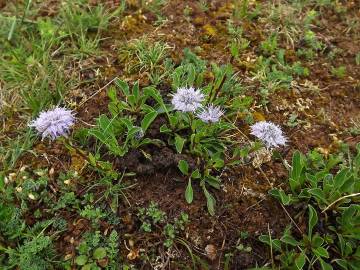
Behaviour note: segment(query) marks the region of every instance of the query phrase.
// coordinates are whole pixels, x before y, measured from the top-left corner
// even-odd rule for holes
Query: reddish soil
[[[148,148],[153,158],[152,162],[146,161],[139,152],[133,151],[123,158],[106,157],[120,170],[126,169],[137,173],[136,186],[128,190],[128,197],[131,207],[124,202],[118,215],[124,222],[119,225],[118,232],[122,235],[127,234],[135,243],[135,247],[144,249],[155,248],[160,252],[164,252],[158,235],[145,235],[139,232],[139,221],[136,216],[138,207],[147,207],[151,201],[157,202],[170,219],[178,217],[181,212],[189,213],[190,223],[182,237],[201,255],[207,245],[213,245],[216,250],[216,257],[211,260],[203,256],[214,269],[222,269],[226,252],[233,252],[241,232],[248,232],[250,236],[245,242],[254,249],[250,254],[243,252],[235,252],[230,269],[244,269],[255,264],[262,265],[269,261],[269,255],[257,240],[257,236],[270,232],[277,237],[290,221],[285,211],[277,201],[266,195],[270,187],[268,180],[275,186],[284,184],[287,180],[287,172],[280,160],[264,164],[261,171],[250,166],[241,166],[235,170],[225,170],[222,175],[222,191],[213,191],[217,201],[216,214],[213,218],[207,212],[206,201],[200,188],[195,188],[195,201],[189,206],[184,199],[185,180],[176,169],[177,160],[186,159],[193,165],[191,157],[177,154],[169,148]],[[320,27],[315,32],[325,37],[330,49],[334,46],[342,49],[341,56],[332,64],[337,66],[344,65],[347,71],[345,79],[336,79],[330,72],[330,62],[325,56],[321,56],[308,65],[311,75],[287,91],[281,91],[271,94],[267,112],[254,107],[254,111],[263,115],[266,119],[285,125],[291,112],[296,112],[302,123],[294,128],[284,128],[289,138],[289,144],[282,152],[283,157],[289,161],[295,148],[304,152],[317,147],[326,154],[336,150],[341,140],[353,145],[360,141],[360,136],[353,137],[346,131],[350,126],[350,120],[360,115],[360,67],[355,64],[354,57],[360,50],[359,36],[354,33],[346,33],[346,26],[339,15],[327,9],[321,17],[321,25],[327,25],[327,29]],[[129,24],[121,22],[113,23],[107,34],[111,38],[104,41],[102,45],[104,56],[88,61],[89,70],[78,75],[87,78],[92,76],[92,66],[100,66],[102,77],[96,79],[96,83],[72,92],[67,98],[80,104],[117,75],[131,81],[139,80],[142,86],[149,85],[146,75],[141,73],[125,74],[126,62],[121,62],[118,57],[117,46],[145,34],[150,40],[162,40],[172,46],[171,55],[176,64],[180,62],[183,48],[190,48],[207,61],[222,64],[229,62],[229,54],[227,49],[226,20],[230,18],[233,7],[225,1],[212,1],[209,11],[203,13],[193,1],[180,1],[173,1],[161,11],[168,20],[160,27],[154,26],[155,16],[149,12],[140,14],[135,4],[125,14],[131,16]],[[68,170],[71,166],[72,156],[61,143],[56,143],[51,148],[45,143],[39,143],[34,151],[41,155],[32,161],[38,167],[48,167],[50,163],[56,172]],[[77,117],[83,121],[92,124],[97,116],[107,112],[107,100],[106,88],[77,108]],[[65,237],[59,243],[59,248],[65,247],[66,252],[74,252],[74,248],[89,225],[87,221],[76,216],[69,215],[65,218],[71,222]],[[260,23],[244,23],[244,33],[251,41],[251,47],[241,57],[245,59],[256,54],[253,50],[265,37]],[[235,61],[234,67],[246,85],[251,69]],[[185,249],[177,245],[182,250],[169,269],[177,269],[176,262],[182,261],[191,266],[191,261]],[[155,121],[149,134],[157,137],[156,129],[162,124]],[[350,7],[349,12],[355,17],[360,14],[356,7]],[[215,28],[216,34],[209,37],[207,27]],[[184,8],[190,10],[189,20],[184,15]],[[247,94],[257,97],[256,88]],[[171,89],[165,82],[162,89]],[[308,85],[318,86],[318,92]],[[122,244],[120,248],[127,256],[125,248]],[[134,262],[140,266],[142,262],[136,259]],[[245,131],[246,127],[239,124],[239,128]],[[147,264],[140,269],[151,269]],[[128,179],[128,183],[134,183],[134,179]],[[101,228],[106,229],[106,223]]]

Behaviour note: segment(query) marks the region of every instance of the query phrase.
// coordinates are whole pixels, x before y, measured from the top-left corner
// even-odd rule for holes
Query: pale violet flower
[[[204,94],[202,94],[200,90],[196,90],[192,87],[188,88],[178,88],[176,93],[174,94],[173,95],[172,100],[171,102],[175,110],[178,110],[184,112],[194,112],[199,108],[201,107],[201,103],[204,99]]]
[[[258,138],[259,139],[264,143],[267,148],[277,147],[286,144],[287,140],[283,134],[283,133],[280,127],[275,124],[271,122],[263,121],[259,122],[258,122],[251,126],[251,134]]]
[[[38,117],[29,124],[29,127],[34,127],[42,137],[42,139],[49,137],[53,140],[61,136],[68,135],[70,127],[74,125],[75,119],[74,115],[72,111],[68,109],[60,107],[57,107],[51,110],[41,112]]]
[[[137,140],[139,140],[144,137],[144,132],[142,128],[139,128],[138,132],[137,130],[135,134],[134,133],[134,138]]]
[[[209,105],[203,108],[196,114],[198,118],[202,120],[204,122],[208,123],[213,122],[211,123],[218,122],[220,118],[224,113],[224,112],[220,107],[212,105]]]

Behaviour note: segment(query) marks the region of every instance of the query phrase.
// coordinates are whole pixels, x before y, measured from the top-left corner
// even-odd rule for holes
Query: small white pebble
[[[34,172],[39,176],[44,176],[44,172],[41,170]]]
[[[10,173],[9,176],[9,181],[13,182],[14,180],[15,182],[16,178],[17,174],[15,173]]]
[[[64,184],[69,185],[70,185],[71,181],[72,180],[67,179],[69,180],[64,180]]]

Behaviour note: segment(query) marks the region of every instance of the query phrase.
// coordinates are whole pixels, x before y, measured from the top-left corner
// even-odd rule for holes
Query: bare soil
[[[216,214],[213,218],[207,212],[205,199],[199,187],[195,189],[195,200],[190,206],[184,199],[186,179],[179,174],[175,164],[181,159],[185,159],[194,167],[196,162],[191,157],[177,154],[170,148],[147,147],[146,152],[152,156],[152,161],[146,160],[138,150],[133,150],[123,158],[106,157],[120,171],[127,170],[137,173],[136,179],[125,180],[136,186],[127,191],[130,204],[123,202],[118,214],[122,221],[118,228],[118,232],[134,242],[134,249],[155,249],[160,253],[165,252],[158,234],[144,234],[139,231],[140,224],[136,215],[138,207],[147,207],[151,201],[157,202],[170,219],[178,217],[181,212],[188,213],[191,221],[182,236],[214,269],[222,269],[225,253],[233,252],[241,232],[248,232],[250,236],[245,243],[253,248],[251,253],[235,252],[229,269],[243,269],[268,262],[269,258],[265,248],[258,242],[257,236],[269,233],[277,237],[290,222],[288,213],[292,214],[299,210],[285,209],[267,194],[271,186],[285,185],[287,181],[287,172],[280,160],[274,160],[262,166],[262,170],[256,169],[250,165],[240,166],[235,170],[226,169],[222,175],[222,190],[213,192],[217,201]],[[321,17],[321,24],[315,32],[323,38],[330,50],[336,47],[341,49],[341,55],[333,62],[320,54],[315,61],[306,64],[311,74],[305,79],[301,79],[290,89],[271,94],[267,110],[254,107],[254,113],[281,125],[285,125],[291,113],[296,112],[301,123],[294,128],[284,127],[289,139],[289,143],[280,153],[290,162],[293,151],[297,149],[304,152],[317,148],[327,155],[337,149],[340,140],[353,146],[360,141],[360,136],[352,136],[348,131],[352,119],[360,116],[360,67],[354,63],[355,54],[360,52],[360,36],[347,31],[347,26],[341,16],[330,10],[325,10]],[[175,63],[180,63],[183,48],[190,48],[202,58],[220,64],[228,63],[229,57],[227,46],[226,21],[231,17],[234,7],[229,1],[211,1],[210,8],[207,12],[201,11],[194,1],[173,0],[161,12],[168,20],[159,27],[153,25],[157,17],[149,12],[141,13],[135,3],[126,11],[127,19],[113,23],[106,33],[109,38],[102,42],[103,54],[81,64],[87,67],[86,72],[79,72],[79,76],[86,78],[94,76],[95,67],[100,69],[101,76],[93,84],[69,93],[68,99],[82,105],[77,108],[77,117],[82,121],[77,127],[93,124],[96,117],[107,112],[108,101],[106,88],[82,104],[88,98],[115,76],[123,77],[127,63],[120,61],[116,47],[133,39],[145,35],[152,40],[161,40],[172,46],[171,55]],[[18,163],[31,164],[35,167],[53,167],[56,172],[67,171],[73,166],[75,155],[70,153],[60,142],[54,142],[50,148],[48,142],[39,142],[34,150],[39,156],[27,155]],[[58,249],[64,254],[73,253],[83,233],[89,229],[89,222],[73,213],[63,211],[63,215],[70,223],[68,229],[58,241]],[[258,55],[257,47],[265,36],[263,22],[243,22],[244,35],[251,40],[251,47],[240,57],[244,60]],[[185,248],[178,244],[179,252],[172,261],[171,269],[184,269],[176,265],[180,262],[191,266],[191,260]],[[232,64],[245,84],[250,84],[251,66],[238,61]],[[339,79],[330,74],[331,65],[346,66],[346,77]],[[126,76],[129,81],[139,80],[142,87],[149,84],[147,76],[137,72]],[[346,16],[359,18],[358,2],[347,1],[348,9]],[[152,126],[149,132],[151,137],[159,136],[158,129],[164,120],[159,118]],[[295,44],[295,48],[287,48],[287,61],[299,61],[294,50],[299,44]],[[215,246],[216,254],[212,261],[204,250],[207,245]],[[136,258],[133,262],[143,269],[152,269]],[[258,97],[255,84],[247,94]],[[164,95],[171,90],[165,82],[161,87]],[[246,132],[247,128],[243,121],[239,121],[239,128]],[[121,248],[126,258],[128,251],[122,243]],[[185,8],[191,11],[189,17],[183,16]],[[109,230],[108,224],[101,224],[102,231]],[[305,224],[297,224],[303,228]]]

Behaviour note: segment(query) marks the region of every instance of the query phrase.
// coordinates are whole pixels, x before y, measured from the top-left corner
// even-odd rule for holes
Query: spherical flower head
[[[262,141],[266,146],[268,148],[279,147],[277,146],[285,145],[287,140],[284,136],[282,131],[280,127],[275,124],[271,122],[263,121],[259,122],[258,122],[251,126],[251,134],[253,135]]]
[[[188,88],[178,88],[176,93],[173,95],[172,100],[172,106],[173,104],[175,110],[178,110],[184,112],[195,112],[200,106],[201,108],[201,103],[204,99],[204,94],[202,94],[200,90],[196,90],[192,87]]]
[[[74,115],[72,111],[61,107],[57,107],[52,110],[44,111],[40,113],[38,117],[29,124],[29,127],[34,127],[42,137],[42,139],[48,137],[53,140],[61,136],[66,136],[69,132],[70,127],[74,125],[75,119]]]
[[[198,118],[207,123],[214,123],[219,121],[224,112],[220,107],[219,107],[211,104],[203,108],[196,114]]]
[[[142,128],[139,128],[138,132],[137,130],[135,134],[134,133],[134,138],[137,140],[139,140],[143,138],[144,136],[144,132]]]

